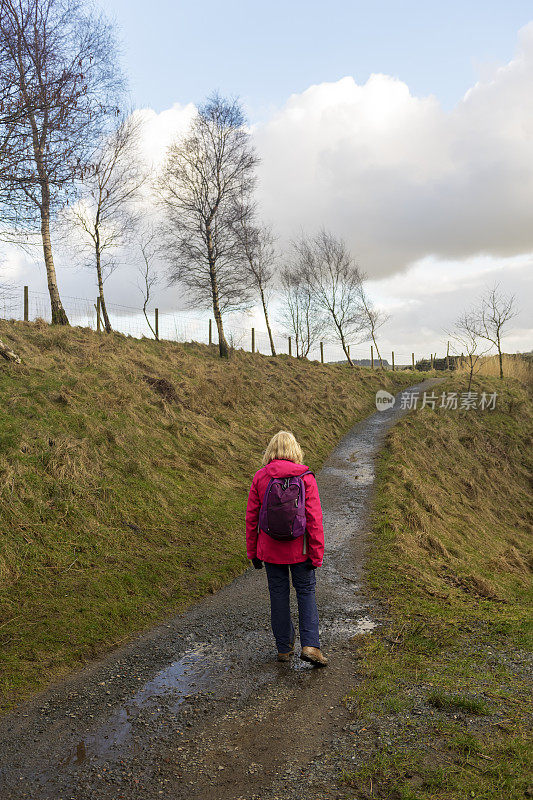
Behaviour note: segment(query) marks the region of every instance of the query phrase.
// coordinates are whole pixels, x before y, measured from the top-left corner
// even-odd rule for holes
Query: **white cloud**
[[[349,77],[311,87],[301,94],[292,96],[281,110],[254,132],[262,159],[260,197],[265,214],[288,239],[301,227],[311,230],[322,224],[345,237],[362,264],[373,278],[395,273],[427,255],[460,260],[479,253],[506,256],[533,251],[533,227],[531,223],[533,185],[533,22],[520,31],[516,57],[508,64],[496,70],[489,81],[477,83],[451,112],[444,112],[435,97],[414,98],[405,84],[387,75],[375,74],[362,86]]]
[[[170,108],[158,113],[149,107],[137,110],[135,114],[139,115],[143,123],[143,133],[142,154],[148,163],[157,168],[163,159],[166,150],[176,136],[185,133],[196,111],[196,107],[191,103],[184,105],[177,103]]]
[[[479,299],[488,287],[498,284],[504,292],[515,295],[518,316],[508,327],[504,340],[504,349],[509,352],[531,350],[533,343],[533,329],[526,327],[533,317],[533,256],[519,256],[497,259],[481,256],[458,262],[437,260],[433,257],[425,257],[401,274],[397,274],[378,281],[370,281],[367,288],[379,307],[391,314],[390,321],[381,329],[380,336],[385,352],[396,351],[406,362],[413,349],[417,354],[444,353],[456,320],[463,311],[479,304]]]
[[[370,294],[393,316],[382,332],[384,350],[410,358],[410,353],[442,352],[448,330],[462,310],[477,299],[485,287],[499,281],[505,291],[518,293],[521,314],[506,343],[507,349],[530,350],[533,332],[525,327],[531,317],[533,224],[533,23],[520,30],[516,55],[507,65],[489,67],[452,111],[444,111],[435,97],[414,97],[405,83],[384,74],[374,74],[361,86],[351,77],[318,85],[290,97],[284,107],[271,113],[268,120],[251,128],[261,158],[259,196],[263,217],[274,225],[283,244],[303,230],[311,231],[323,225],[345,238],[370,278]],[[186,130],[195,111],[194,104],[176,105],[160,113],[146,107],[135,112],[144,119],[143,156],[155,172],[172,138]],[[106,285],[110,302],[137,305],[140,301],[133,255],[129,253]],[[58,257],[58,275],[62,294],[95,297],[94,275],[69,269],[70,259]],[[46,290],[44,269],[37,269],[31,259],[10,249],[4,270],[13,280],[30,284],[35,289]],[[153,301],[163,310],[183,308],[183,300],[177,288],[161,288]],[[263,327],[259,311],[242,324]]]

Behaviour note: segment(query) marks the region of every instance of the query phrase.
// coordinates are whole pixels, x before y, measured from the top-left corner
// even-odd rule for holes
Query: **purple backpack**
[[[305,501],[305,485],[303,479],[304,475],[313,475],[313,471],[307,470],[300,475],[271,478],[264,494],[259,516],[259,528],[273,538],[279,541],[290,541],[304,535],[306,528]]]

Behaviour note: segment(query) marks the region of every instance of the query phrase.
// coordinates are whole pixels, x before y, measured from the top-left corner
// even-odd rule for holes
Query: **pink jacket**
[[[303,562],[309,557],[315,567],[321,566],[324,552],[324,538],[321,508],[317,484],[314,475],[307,475],[303,478],[305,489],[306,535],[290,541],[277,541],[258,528],[259,513],[264,494],[269,482],[270,478],[300,475],[308,469],[305,465],[286,460],[276,459],[257,471],[253,479],[249,494],[246,513],[246,532],[247,554],[249,559],[256,557],[266,562],[280,564],[287,564]],[[307,553],[303,552],[304,538],[307,539]]]

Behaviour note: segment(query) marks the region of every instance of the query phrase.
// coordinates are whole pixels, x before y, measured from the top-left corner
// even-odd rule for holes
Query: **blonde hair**
[[[292,461],[296,463],[303,463],[303,451],[292,433],[287,431],[280,431],[272,437],[263,455],[262,464],[265,465],[275,459],[282,459]]]

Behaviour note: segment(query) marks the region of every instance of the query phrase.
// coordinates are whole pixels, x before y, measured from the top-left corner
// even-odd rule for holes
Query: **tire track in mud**
[[[290,666],[274,661],[275,651],[269,625],[268,593],[264,571],[249,570],[223,589],[49,689],[0,720],[0,799],[5,800],[148,800],[152,798],[242,800],[257,796],[282,780],[284,771],[307,763],[330,744],[346,722],[342,699],[357,678],[357,636],[375,627],[371,606],[362,589],[363,554],[375,473],[375,459],[389,428],[405,413],[396,402],[395,408],[375,413],[357,425],[339,442],[317,477],[324,514],[326,556],[317,581],[322,644],[332,661],[327,669],[317,670],[296,658]],[[432,379],[411,388],[425,390],[440,380]]]

